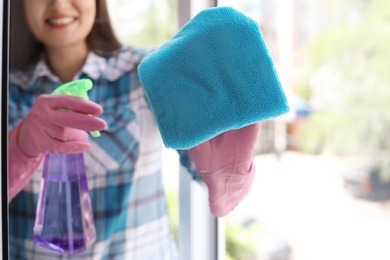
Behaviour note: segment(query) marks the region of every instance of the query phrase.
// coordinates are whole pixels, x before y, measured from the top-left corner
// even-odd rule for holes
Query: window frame
[[[207,187],[203,181],[197,181],[192,179],[191,175],[187,173],[185,169],[181,166],[179,177],[179,233],[178,235],[179,259],[198,260],[196,259],[213,260],[220,260],[225,259],[226,244],[225,239],[225,222],[224,218],[217,218],[212,215],[209,208]],[[180,0],[178,9],[179,15],[179,29],[184,25],[198,13],[204,9],[218,6],[218,0]]]
[[[1,131],[0,136],[1,149],[0,150],[1,166],[0,179],[1,195],[0,204],[1,208],[0,217],[0,259],[9,259],[8,250],[8,187],[8,163],[7,149],[8,145],[7,137],[8,115],[8,76],[9,68],[8,70],[9,28],[9,0],[0,1],[0,12],[2,15],[0,21],[1,48],[0,57],[1,62],[0,65],[0,77],[2,84],[0,91],[1,119],[0,124]]]

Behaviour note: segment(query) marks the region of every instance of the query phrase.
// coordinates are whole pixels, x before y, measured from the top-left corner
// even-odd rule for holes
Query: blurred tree
[[[146,13],[144,19],[144,25],[142,29],[135,33],[127,36],[122,39],[123,43],[135,46],[144,46],[157,47],[166,42],[178,31],[178,0],[165,0],[163,4],[156,0],[152,0],[149,9]],[[161,5],[165,5],[167,7],[161,10]]]
[[[263,230],[259,223],[255,221],[251,222],[247,225],[233,220],[229,218],[226,218],[226,226],[225,224],[226,232],[226,260],[234,260],[238,259],[243,260],[249,260],[256,259],[256,251],[257,241],[259,237],[259,233]]]
[[[311,99],[317,107],[317,111],[308,121],[305,128],[306,147],[309,151],[318,148],[318,144],[323,143],[333,151],[342,154],[370,157],[381,169],[382,177],[390,179],[390,75],[389,71],[390,65],[390,2],[386,0],[350,0],[346,1],[336,1],[343,4],[343,18],[337,26],[326,32],[307,48],[311,65],[309,70],[311,76],[307,78],[306,86],[310,86]],[[335,0],[328,0],[330,4],[336,5]]]

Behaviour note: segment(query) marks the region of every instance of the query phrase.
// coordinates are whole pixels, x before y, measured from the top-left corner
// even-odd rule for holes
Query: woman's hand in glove
[[[80,153],[89,150],[91,146],[85,141],[89,138],[87,131],[92,131],[103,130],[106,126],[106,122],[94,116],[102,114],[102,108],[97,104],[79,97],[64,95],[45,95],[39,95],[26,118],[22,121],[17,139],[20,148],[22,152],[31,157],[35,157],[47,153]],[[71,110],[71,112],[63,110]]]
[[[259,132],[259,122],[242,128],[225,132],[199,145],[192,148],[188,151],[195,164],[196,168],[201,175],[208,188],[209,194],[209,200],[211,212],[217,217],[223,216],[227,214],[236,207],[241,200],[248,194],[254,178],[255,168],[253,161],[253,157],[256,143]]]

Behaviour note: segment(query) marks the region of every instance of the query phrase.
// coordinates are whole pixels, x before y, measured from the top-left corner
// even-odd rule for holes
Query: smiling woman
[[[162,174],[162,142],[160,133],[138,74],[138,66],[150,53],[150,49],[129,47],[118,43],[111,27],[104,0],[12,0],[11,4],[12,28],[11,36],[12,44],[9,83],[8,153],[9,163],[9,213],[10,253],[11,259],[38,259],[42,260],[67,259],[177,259],[177,251],[169,225],[169,218]],[[33,231],[41,185],[43,174],[43,159],[47,153],[76,154],[83,156],[96,230],[96,242],[84,251],[74,255],[66,255],[40,246],[35,243]],[[180,162],[189,178],[200,180],[202,175],[207,176],[209,207],[214,216],[225,216],[246,196],[252,183],[255,170],[253,163],[253,146],[259,127],[255,124],[207,140],[207,145],[194,145],[195,153],[180,150]],[[68,81],[88,78],[95,86],[88,92],[89,100],[80,101],[79,97],[60,95],[49,95],[58,86]],[[54,203],[54,207],[46,213],[50,219],[62,213],[58,203]],[[89,131],[101,131],[99,138],[88,138]],[[65,236],[69,230],[60,230],[55,238]],[[169,100],[173,104],[187,99],[183,97]],[[214,156],[196,156],[205,152],[201,150],[206,150]],[[228,189],[234,176],[234,189]],[[68,215],[69,227],[72,223],[72,215]],[[229,149],[233,146],[240,149]],[[197,168],[204,172],[197,172]]]
[[[104,1],[56,0],[13,0],[11,8],[12,26],[12,38],[9,104],[9,196],[12,200],[9,205],[10,259],[174,259],[177,254],[170,229],[161,172],[161,139],[138,79],[136,67],[147,52],[141,48],[133,49],[120,45],[112,30]],[[89,150],[80,149],[79,153],[83,152],[97,235],[96,243],[77,255],[69,256],[38,246],[34,241],[33,230],[42,173],[42,157],[47,151],[42,150],[42,144],[47,144],[50,152],[57,152],[71,142],[80,143]],[[85,140],[83,131],[88,131],[79,124],[71,126],[63,121],[55,123],[55,118],[48,116],[53,110],[50,104],[58,105],[62,101],[77,97],[62,97],[58,95],[49,95],[52,102],[45,98],[57,85],[74,78],[90,78],[95,86],[89,94],[90,102],[74,105],[70,109],[86,119],[107,121],[107,127],[95,140]],[[80,106],[89,107],[95,106],[104,108],[100,119],[92,115],[92,111],[79,110]],[[34,115],[45,119],[40,121]],[[69,39],[63,38],[63,32]]]

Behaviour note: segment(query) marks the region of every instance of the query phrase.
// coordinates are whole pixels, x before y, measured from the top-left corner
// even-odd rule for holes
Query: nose
[[[52,0],[51,3],[53,8],[56,10],[63,8],[65,6],[69,5],[69,2],[71,1],[67,0]]]

